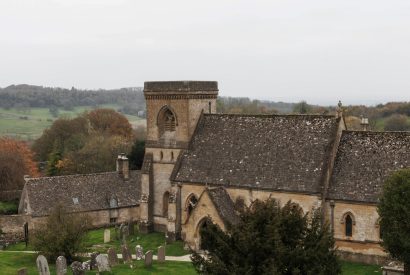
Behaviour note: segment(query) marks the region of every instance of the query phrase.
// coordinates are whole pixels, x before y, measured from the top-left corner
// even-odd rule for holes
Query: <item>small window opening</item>
[[[163,152],[161,150],[160,155],[160,160],[163,160]]]
[[[174,159],[174,154],[175,153],[171,152],[171,161],[175,160]]]
[[[209,108],[209,112],[210,114],[212,109],[211,106],[211,102],[208,102]]]
[[[345,235],[348,237],[352,237],[353,221],[350,215],[347,215],[345,219]]]
[[[74,205],[78,205],[79,204],[79,200],[76,196],[75,198],[72,198]]]
[[[110,223],[112,224],[117,223],[117,218],[110,218]]]

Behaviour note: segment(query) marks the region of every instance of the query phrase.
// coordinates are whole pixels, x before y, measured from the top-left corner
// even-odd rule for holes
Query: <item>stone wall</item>
[[[20,199],[22,191],[23,190],[10,190],[6,191],[0,191],[0,201],[8,201],[13,200]]]

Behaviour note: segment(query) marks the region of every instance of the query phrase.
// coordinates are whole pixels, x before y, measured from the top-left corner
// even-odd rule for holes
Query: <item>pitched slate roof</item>
[[[207,191],[212,201],[213,202],[218,213],[225,224],[229,224],[234,225],[238,223],[239,221],[239,217],[236,212],[235,209],[234,204],[226,190],[222,187],[217,187],[219,188],[209,188]]]
[[[329,190],[329,198],[334,199],[376,203],[382,188],[383,183],[392,172],[399,169],[410,167],[410,132],[380,132],[344,131],[342,135],[337,153]]]
[[[200,120],[191,141],[190,148],[181,155],[172,177],[173,181],[189,183],[205,183],[217,185],[267,189],[309,193],[320,193],[323,175],[330,155],[330,150],[335,139],[340,119],[333,116],[291,115],[272,115],[266,116],[252,115],[204,114]]]
[[[23,194],[27,194],[32,212],[27,214],[35,216],[42,216],[47,215],[50,209],[56,204],[60,202],[71,211],[88,211],[106,209],[110,208],[110,198],[116,199],[119,207],[125,207],[134,206],[138,204],[140,189],[140,171],[130,171],[130,179],[125,182],[117,172],[112,172],[92,174],[34,178],[29,179],[24,187]],[[78,200],[78,205],[73,202]]]

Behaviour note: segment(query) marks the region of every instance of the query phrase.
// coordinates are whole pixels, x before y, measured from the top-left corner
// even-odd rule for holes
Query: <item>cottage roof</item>
[[[120,207],[128,207],[137,205],[140,191],[140,171],[130,171],[130,176],[129,180],[124,180],[117,172],[97,173],[95,174],[73,175],[50,177],[32,178],[27,181],[24,188],[23,193],[27,195],[32,213],[28,213],[34,216],[42,216],[47,215],[50,209],[57,203],[61,203],[71,211],[89,211],[106,209],[110,208],[110,203],[111,199],[116,199],[114,204]]]
[[[217,187],[219,188],[209,188],[207,191],[211,200],[212,200],[219,215],[225,224],[229,224],[234,225],[238,223],[239,221],[239,217],[236,212],[235,209],[234,204],[226,190],[222,187]]]
[[[322,180],[330,154],[331,148],[335,139],[340,119],[333,116],[301,115],[244,115],[204,114],[200,120],[191,141],[190,148],[181,155],[172,177],[173,181],[188,183],[196,183],[275,190],[309,193],[320,193]]]
[[[334,199],[376,203],[381,192],[383,183],[386,179],[393,171],[410,167],[410,132],[375,132],[353,131],[344,131],[341,138],[336,158],[329,189],[329,198]]]

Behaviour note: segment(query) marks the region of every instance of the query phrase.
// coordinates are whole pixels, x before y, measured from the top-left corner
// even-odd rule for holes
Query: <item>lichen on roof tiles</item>
[[[334,141],[338,127],[339,119],[332,116],[292,115],[272,115],[268,116],[254,115],[238,115],[204,114],[192,139],[189,150],[183,153],[181,160],[172,180],[182,182],[207,183],[217,185],[246,187],[297,192],[321,193],[321,183],[325,167],[330,156],[330,148]]]

